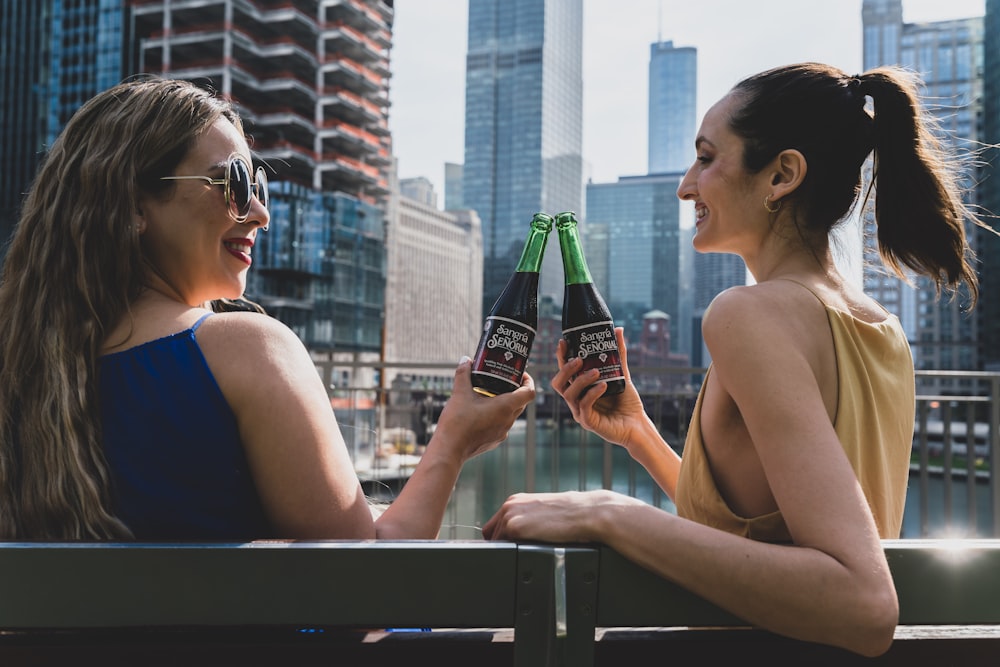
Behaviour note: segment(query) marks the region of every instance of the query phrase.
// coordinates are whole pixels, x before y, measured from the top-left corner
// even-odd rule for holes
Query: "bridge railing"
[[[1000,537],[1000,491],[994,463],[1000,459],[1000,373],[956,371],[917,371],[916,417],[910,480],[903,536],[910,538],[947,537]],[[554,366],[530,365],[539,393],[537,401],[529,406],[507,442],[496,451],[473,460],[462,474],[446,522],[444,537],[469,539],[508,494],[519,492],[613,488],[671,511],[673,505],[644,471],[621,450],[578,428],[561,398],[548,385]],[[451,364],[388,364],[330,362],[317,364],[324,377],[358,375],[358,369],[397,371],[403,378],[410,372],[437,373],[441,379],[431,383],[415,375],[412,381],[399,380],[389,387],[339,385],[331,397],[359,469],[374,493],[384,488],[390,496],[415,461],[415,455],[378,456],[403,433],[412,438],[414,455],[432,430],[450,387]],[[680,451],[705,368],[643,368],[637,381],[650,416],[668,442]]]

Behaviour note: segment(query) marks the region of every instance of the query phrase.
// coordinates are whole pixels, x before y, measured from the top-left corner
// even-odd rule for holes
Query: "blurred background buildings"
[[[698,50],[661,38],[648,46],[648,173],[621,175],[616,182],[588,182],[581,148],[583,0],[468,0],[464,164],[445,164],[445,192],[437,193],[428,178],[397,179],[390,119],[394,1],[386,0],[0,0],[0,236],[8,237],[41,156],[76,109],[92,95],[136,74],[155,74],[194,80],[233,100],[243,115],[257,160],[271,168],[274,224],[259,240],[247,295],[292,327],[318,359],[345,362],[332,384],[387,386],[399,375],[427,387],[450,385],[451,372],[433,368],[474,352],[483,317],[515,266],[533,212],[577,211],[591,273],[634,348],[633,364],[706,366],[709,361],[700,337],[700,317],[715,294],[748,279],[741,259],[727,255],[696,255],[691,248],[691,214],[674,193],[690,161],[696,124]],[[965,151],[1000,142],[1000,0],[986,0],[984,16],[925,23],[904,23],[901,0],[863,0],[864,68],[894,63],[912,67],[925,78],[925,102],[936,112],[945,140]],[[1000,370],[1000,243],[993,233],[968,229],[979,256],[982,297],[975,313],[963,312],[964,298],[939,300],[924,279],[910,285],[872,269],[878,264],[869,210],[844,238],[862,256],[864,288],[901,318],[912,344],[917,369]],[[558,333],[563,278],[557,243],[550,242],[542,275],[540,331],[532,361],[548,365]],[[992,175],[995,150],[966,171],[970,205],[1000,212],[1000,180]],[[388,378],[377,368],[380,361],[415,365]]]

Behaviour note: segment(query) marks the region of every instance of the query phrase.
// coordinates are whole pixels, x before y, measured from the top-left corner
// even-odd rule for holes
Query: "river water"
[[[446,515],[441,537],[451,539],[477,539],[481,537],[479,529],[508,495],[527,490],[542,492],[609,488],[638,498],[669,511],[675,511],[673,504],[653,482],[644,469],[633,461],[622,448],[608,445],[592,434],[584,432],[574,425],[558,428],[541,426],[537,429],[533,468],[529,469],[525,431],[516,429],[500,447],[469,462],[462,473]],[[930,475],[927,481],[926,517],[922,517],[922,495],[919,475],[915,472],[911,477],[907,495],[902,533],[902,538],[941,537],[989,537],[993,526],[989,484],[981,479],[976,485],[974,517],[970,518],[966,479],[957,476],[952,483],[951,513],[946,513],[946,484],[941,475]],[[605,460],[610,461],[610,479],[604,480]]]

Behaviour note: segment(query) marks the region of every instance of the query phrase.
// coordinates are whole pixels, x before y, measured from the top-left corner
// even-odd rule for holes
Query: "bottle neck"
[[[529,272],[538,273],[540,270],[548,237],[549,231],[532,225],[530,232],[526,241],[519,261],[515,270],[517,272]]]
[[[584,284],[593,282],[585,258],[578,229],[575,225],[558,228],[558,232],[566,284]]]

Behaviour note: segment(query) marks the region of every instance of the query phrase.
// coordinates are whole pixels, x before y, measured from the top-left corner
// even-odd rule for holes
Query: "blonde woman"
[[[0,539],[251,540],[257,538],[435,538],[450,494],[464,461],[497,445],[534,394],[531,378],[509,395],[485,399],[471,390],[469,362],[457,367],[453,392],[425,454],[398,498],[373,520],[319,376],[302,342],[281,322],[257,312],[222,312],[243,295],[257,237],[271,224],[265,171],[256,168],[238,115],[228,103],[188,82],[154,79],[125,83],[98,95],[79,109],[48,153],[26,200],[3,268],[0,303]]]

